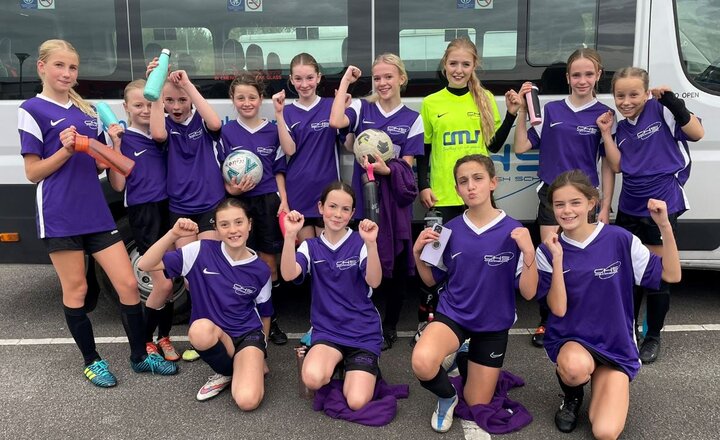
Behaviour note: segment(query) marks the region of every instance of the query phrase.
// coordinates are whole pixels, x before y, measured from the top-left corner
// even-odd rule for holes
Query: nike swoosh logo
[[[492,358],[498,358],[503,356],[504,354],[505,353],[496,354],[493,352],[491,352],[489,356]]]
[[[314,260],[313,263],[316,264],[324,262],[326,262],[326,260],[322,259],[324,260]]]
[[[111,233],[111,235],[114,235],[118,233],[120,231],[116,230],[113,230]]]
[[[139,157],[141,155],[148,150],[146,149],[145,149],[141,151],[137,151],[133,153],[135,157]]]
[[[624,139],[620,141],[617,145],[618,147],[628,139],[626,138],[624,138]]]
[[[554,122],[550,124],[550,127],[554,127],[555,126],[563,123],[562,121],[560,122]]]
[[[172,130],[171,129],[170,134],[178,135],[181,135],[182,133]]]
[[[374,121],[370,121],[363,119],[362,122],[364,124],[375,124],[375,122]]]
[[[60,119],[55,121],[51,120],[50,123],[53,128],[61,122],[65,120],[67,118],[62,118]]]
[[[439,114],[438,113],[437,118],[440,118],[447,114],[449,112],[444,112],[446,113]]]
[[[462,253],[463,252],[459,252],[451,255],[451,259],[455,259],[456,257]]]
[[[208,270],[208,268],[204,268],[203,271],[204,274],[211,275],[218,275],[221,273],[217,272],[213,272]]]
[[[569,269],[565,270],[564,269],[563,274],[570,272],[569,271],[571,270]]]
[[[290,129],[292,129],[300,123],[301,122],[295,122],[297,123],[293,123],[290,127]]]

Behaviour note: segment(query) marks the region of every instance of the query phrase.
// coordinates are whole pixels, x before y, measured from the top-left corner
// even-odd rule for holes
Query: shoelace
[[[104,360],[103,360],[96,362],[90,366],[90,370],[98,376],[108,374],[109,370],[107,364]]]
[[[175,350],[169,338],[163,338],[158,341],[158,344],[164,352],[172,351],[176,351]]]

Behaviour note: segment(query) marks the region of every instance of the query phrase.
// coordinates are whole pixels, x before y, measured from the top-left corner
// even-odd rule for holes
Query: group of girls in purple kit
[[[268,371],[266,341],[271,332],[272,290],[278,278],[276,255],[281,252],[280,275],[297,284],[310,277],[312,337],[301,375],[306,387],[316,390],[328,383],[341,360],[346,370],[343,393],[350,409],[361,410],[372,398],[380,374],[379,353],[394,342],[407,279],[416,269],[422,282],[440,294],[434,320],[423,331],[412,353],[412,367],[422,386],[439,398],[430,423],[437,432],[449,431],[461,395],[468,407],[491,404],[506,355],[508,332],[515,321],[515,289],[527,300],[537,297],[547,305],[542,344],[552,362],[565,397],[554,421],[563,433],[574,430],[583,398],[583,384],[592,381],[593,396],[588,410],[594,436],[615,439],[624,429],[629,403],[629,385],[642,363],[654,362],[669,301],[668,284],[680,281],[679,257],[673,234],[677,217],[689,207],[682,188],[689,175],[688,141],[698,141],[704,134],[699,121],[667,87],[649,90],[647,72],[636,68],[621,69],[612,80],[615,104],[624,119],[617,124],[613,111],[596,100],[594,91],[603,69],[597,52],[581,48],[567,62],[568,98],[545,105],[542,125],[526,129],[524,95],[532,85],[505,94],[508,112],[502,125],[493,99],[476,86],[477,51],[467,39],[450,42],[442,66],[454,97],[472,96],[480,142],[452,160],[452,186],[444,184],[448,172],[421,179],[423,205],[459,208],[445,226],[453,231],[437,268],[419,259],[423,248],[440,237],[428,227],[413,244],[410,233],[411,205],[417,194],[412,168],[414,159],[430,153],[430,163],[443,170],[437,133],[451,126],[437,126],[402,104],[401,91],[409,79],[401,59],[392,53],[379,56],[372,65],[373,96],[348,102],[347,88],[362,75],[358,67],[348,66],[334,99],[317,96],[321,73],[313,56],[302,52],[291,60],[289,80],[299,97],[287,105],[284,91],[272,96],[277,126],[259,116],[264,89],[257,76],[243,73],[232,82],[229,93],[239,117],[225,126],[182,69],[170,73],[161,100],[150,104],[142,95],[143,79],[128,84],[124,96],[129,128],[112,125],[104,138],[93,108],[74,92],[79,66],[78,52],[64,40],[48,40],[40,48],[37,66],[43,92],[20,105],[18,123],[27,178],[37,184],[38,231],[61,281],[66,322],[84,358],[84,376],[98,387],[114,386],[117,381],[96,349],[91,324],[85,312],[84,253],[91,254],[103,266],[120,296],[122,320],[131,346],[130,364],[135,371],[174,375],[178,356],[169,339],[171,277],[186,277],[192,297],[189,341],[214,372],[196,396],[205,401],[230,386],[234,400],[243,411],[258,408],[264,395],[264,376]],[[515,150],[540,149],[539,221],[543,243],[535,250],[528,231],[494,204],[493,193],[499,183],[489,153],[504,141],[517,113]],[[154,284],[144,317],[125,248],[104,200],[97,176],[108,166],[74,150],[76,134],[97,138],[137,161],[134,172],[127,177],[108,171],[112,187],[124,191],[132,232],[142,256],[139,267],[150,272]],[[353,136],[368,128],[384,129],[393,141],[393,158],[365,157],[355,165],[352,187],[338,181],[338,129],[344,130],[350,150]],[[246,178],[223,184],[218,162],[239,148],[252,151],[262,160],[264,173],[257,185]],[[370,162],[378,175],[382,211],[377,224],[364,218],[360,175]],[[459,394],[442,362],[469,339],[466,354],[457,358],[463,389]],[[643,292],[648,294],[648,333],[639,352],[634,329]],[[608,224],[615,172],[624,173],[616,227]],[[388,301],[383,323],[372,301],[373,288],[383,291]],[[423,105],[423,113],[441,112],[450,103],[432,95]],[[276,217],[285,212],[283,236]],[[603,156],[600,180],[596,161]],[[158,345],[151,339],[159,326]],[[348,227],[354,217],[358,232]]]

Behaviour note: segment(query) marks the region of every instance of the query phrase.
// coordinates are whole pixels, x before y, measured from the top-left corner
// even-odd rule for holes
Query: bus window
[[[537,66],[545,66],[560,62],[565,62],[571,53],[579,48],[596,48],[595,38],[597,26],[597,21],[596,17],[597,5],[595,0],[578,0],[574,2],[568,2],[564,0],[547,0],[542,2],[529,2],[528,21],[528,38],[526,56],[529,64]]]
[[[687,77],[697,85],[711,93],[720,94],[720,47],[717,43],[717,30],[715,30],[716,20],[720,13],[720,0],[679,0],[676,4],[677,12],[679,43],[681,56]]]
[[[202,27],[174,27],[170,28],[142,28],[142,40],[146,59],[151,59],[158,56],[160,52],[157,48],[168,48],[171,52],[171,60],[172,68],[185,70],[192,80],[195,76],[213,76],[215,72],[215,61],[212,34],[209,29]]]
[[[432,0],[399,0],[399,55],[403,60],[409,73],[411,80],[426,79],[437,79],[437,73],[440,69],[439,63],[449,42],[456,37],[466,37],[475,43],[482,60],[482,71],[511,70],[516,66],[518,29],[518,5],[516,0],[497,2],[459,1],[455,2],[439,2]]]
[[[116,88],[116,83],[105,83],[109,81],[130,81],[130,75],[127,42],[117,35],[116,24],[125,18],[116,16],[117,11],[112,2],[99,2],[91,0],[67,0],[60,3],[54,3],[51,9],[38,9],[38,2],[1,2],[0,7],[0,63],[0,99],[22,99],[30,97],[39,91],[39,81],[35,67],[39,45],[45,40],[59,38],[69,41],[77,50],[80,57],[79,81],[78,93],[89,98],[98,97],[111,88]]]

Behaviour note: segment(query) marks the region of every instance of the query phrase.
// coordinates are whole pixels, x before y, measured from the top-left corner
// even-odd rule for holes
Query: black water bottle
[[[370,162],[367,167],[367,173],[362,174],[361,178],[364,201],[365,218],[366,218],[378,224],[380,213],[378,194],[378,185],[374,178],[373,168]]]

